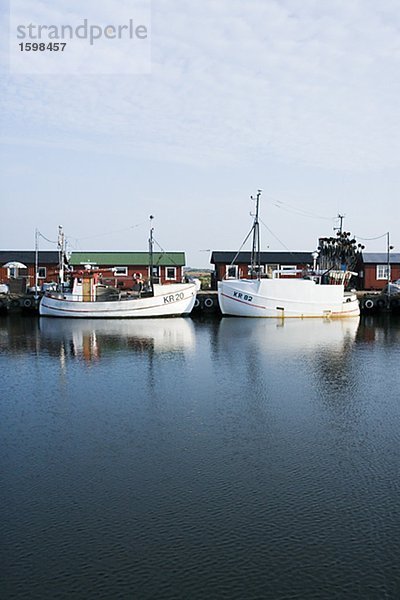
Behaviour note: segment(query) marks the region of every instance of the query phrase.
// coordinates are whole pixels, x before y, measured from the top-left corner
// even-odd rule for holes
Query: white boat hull
[[[181,316],[188,314],[192,311],[196,297],[196,284],[186,284],[154,285],[154,297],[129,298],[105,301],[82,301],[66,294],[49,294],[42,297],[39,307],[40,316],[55,317],[88,318],[141,318]]]
[[[221,281],[218,285],[218,295],[220,308],[223,314],[244,317],[285,318],[330,317],[337,318],[358,316],[360,312],[359,303],[355,293],[346,294],[343,285],[321,285],[310,279],[277,279],[250,280],[242,279]]]

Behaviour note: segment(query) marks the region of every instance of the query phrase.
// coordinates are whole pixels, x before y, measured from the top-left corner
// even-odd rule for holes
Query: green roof
[[[72,266],[76,266],[88,264],[103,266],[149,266],[149,252],[72,252],[69,262]],[[175,252],[159,253],[155,252],[153,255],[153,261],[154,265],[169,266],[184,266],[186,261],[184,252]]]

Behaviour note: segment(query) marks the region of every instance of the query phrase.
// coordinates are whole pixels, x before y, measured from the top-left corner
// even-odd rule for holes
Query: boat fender
[[[213,299],[211,298],[206,298],[204,302],[204,304],[206,308],[210,308],[213,307],[214,303]]]
[[[368,309],[372,309],[374,307],[374,303],[372,299],[367,299],[364,304],[364,307]]]
[[[32,300],[28,298],[25,298],[23,302],[23,306],[26,308],[30,308],[32,305]]]
[[[392,299],[390,305],[394,308],[398,308],[400,305],[400,299],[396,298],[394,299]]]
[[[194,304],[194,308],[198,308],[200,306],[200,302],[198,298],[197,297]]]
[[[380,298],[377,302],[377,306],[380,308],[383,308],[386,304],[385,300],[381,299]]]

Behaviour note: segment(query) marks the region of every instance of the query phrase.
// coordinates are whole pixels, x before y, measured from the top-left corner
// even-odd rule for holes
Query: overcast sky
[[[392,244],[400,252],[400,6],[396,0],[204,0],[200,1],[152,0],[149,34],[151,49],[150,73],[127,73],[130,56],[118,57],[110,39],[99,54],[100,73],[15,74],[9,66],[7,42],[2,41],[2,116],[0,248],[5,249],[32,249],[36,226],[48,239],[56,239],[58,224],[63,225],[71,250],[147,250],[148,216],[154,214],[155,238],[165,250],[186,252],[188,266],[209,266],[209,250],[238,250],[251,225],[252,195],[262,188],[262,249],[303,251],[315,249],[319,235],[331,235],[337,213],[345,214],[344,227],[361,238],[373,238],[390,231]],[[135,18],[135,0],[34,2],[36,21],[67,23],[73,11],[82,19],[89,16],[106,25],[111,4],[113,23],[126,21],[127,10]],[[386,238],[364,242],[370,251],[385,251]],[[8,28],[8,10],[2,7],[3,28]],[[10,28],[10,45],[19,42]],[[52,249],[51,244],[43,241],[43,248]]]

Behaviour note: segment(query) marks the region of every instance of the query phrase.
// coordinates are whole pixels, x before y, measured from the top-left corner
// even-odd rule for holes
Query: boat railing
[[[282,274],[284,277],[296,276],[301,273],[301,279],[311,280],[318,284],[339,285],[346,285],[352,277],[358,275],[356,272],[344,270],[310,270],[302,268],[304,269],[293,269],[289,270],[285,269],[277,269],[272,271],[272,279],[279,279]]]
[[[355,272],[345,270],[330,270],[323,275],[323,283],[334,285],[346,285],[350,280],[352,276],[356,276],[359,275]]]
[[[280,278],[280,275],[289,276],[295,276],[300,273],[304,275],[305,277],[303,278],[307,278],[310,279],[313,274],[313,273],[309,272],[305,273],[303,269],[276,269],[272,271],[272,279],[276,279]]]
[[[65,296],[64,292],[52,290],[48,291],[46,291],[45,290],[44,295],[48,297],[57,299],[61,299],[65,298]]]

